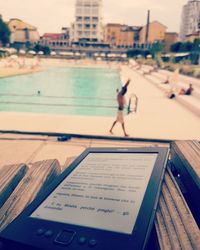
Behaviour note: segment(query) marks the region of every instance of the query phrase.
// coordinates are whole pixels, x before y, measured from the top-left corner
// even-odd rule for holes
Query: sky
[[[169,32],[179,32],[181,13],[183,5],[187,3],[188,0],[103,0],[104,23],[117,23],[140,26],[141,25],[145,25],[147,17],[147,10],[150,9],[151,13],[151,21],[157,20],[167,26]],[[32,25],[37,27],[40,34],[41,35],[46,32],[60,32],[62,27],[69,27],[74,20],[75,6],[75,0],[0,0],[0,13],[3,17],[3,21],[7,21],[11,18],[18,18]]]

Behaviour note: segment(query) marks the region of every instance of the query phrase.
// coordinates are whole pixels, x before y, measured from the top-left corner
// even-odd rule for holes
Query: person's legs
[[[110,130],[110,133],[113,134],[112,130],[117,122],[117,120],[115,121],[114,122]]]
[[[122,124],[122,128],[124,133],[124,136],[130,136],[126,133],[125,129],[125,126],[123,122]]]

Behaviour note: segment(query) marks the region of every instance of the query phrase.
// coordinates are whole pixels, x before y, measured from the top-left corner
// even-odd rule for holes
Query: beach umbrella
[[[162,57],[166,57],[166,58],[170,57],[170,54],[166,54],[161,56]]]
[[[75,54],[72,52],[59,52],[60,55],[67,55],[65,56],[69,55],[67,56],[73,56]]]
[[[56,52],[55,51],[51,51],[50,55],[53,55],[51,56],[56,55]]]
[[[126,58],[127,58],[127,54],[122,54],[121,57]]]
[[[39,51],[38,54],[39,55],[44,55],[44,52],[43,51]]]
[[[35,55],[37,53],[35,51],[31,50],[27,52],[30,54]]]
[[[189,55],[191,54],[187,52],[185,53],[177,53],[173,55],[176,57],[184,57]]]
[[[148,59],[152,58],[152,55],[147,55],[147,58],[150,58]]]
[[[105,53],[101,53],[100,55],[101,57],[105,57],[107,55]]]
[[[80,53],[78,52],[75,53],[76,56],[80,56]]]
[[[24,50],[20,49],[19,52],[21,54],[25,54],[27,52]]]

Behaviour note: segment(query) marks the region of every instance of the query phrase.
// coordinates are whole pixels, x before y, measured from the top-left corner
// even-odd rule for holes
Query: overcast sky
[[[5,21],[9,20],[11,18],[18,18],[37,27],[41,35],[45,32],[60,32],[61,27],[69,26],[74,21],[75,5],[75,0],[0,0],[0,13]],[[155,20],[159,21],[168,27],[168,31],[174,31],[179,32],[180,21],[182,6],[189,0],[103,0],[104,10],[104,23],[114,22],[131,25],[144,25],[146,22],[147,9],[151,9],[151,21]]]

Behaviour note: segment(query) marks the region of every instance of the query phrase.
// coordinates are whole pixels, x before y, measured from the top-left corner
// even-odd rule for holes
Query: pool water
[[[116,112],[116,89],[120,87],[120,77],[118,71],[116,70],[104,68],[68,68],[48,68],[42,72],[26,75],[4,78],[0,79],[0,111],[25,112],[58,114],[77,115],[104,116],[114,116]]]

